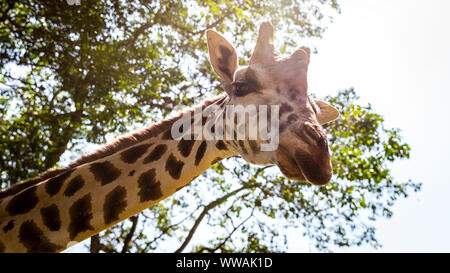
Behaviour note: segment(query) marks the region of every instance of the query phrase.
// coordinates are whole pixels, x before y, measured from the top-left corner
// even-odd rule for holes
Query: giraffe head
[[[327,138],[320,126],[335,119],[340,115],[337,110],[323,101],[313,100],[309,97],[307,90],[307,72],[310,59],[310,49],[306,47],[301,47],[295,50],[290,56],[282,57],[274,50],[273,41],[273,27],[270,22],[263,22],[260,27],[256,45],[248,66],[239,67],[236,50],[224,37],[210,29],[206,33],[210,59],[213,69],[222,79],[224,88],[228,95],[229,99],[227,103],[231,105],[279,106],[279,142],[277,148],[272,151],[262,151],[257,149],[261,144],[260,140],[253,141],[246,139],[233,145],[243,158],[250,162],[263,165],[276,164],[284,175],[291,179],[309,182],[316,185],[323,185],[330,181],[332,174],[332,168]]]

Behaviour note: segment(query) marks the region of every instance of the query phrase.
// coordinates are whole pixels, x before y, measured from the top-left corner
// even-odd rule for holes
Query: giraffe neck
[[[65,169],[52,170],[40,176],[40,178],[28,181],[0,195],[0,252],[52,252],[65,250],[69,244],[82,241],[168,197],[186,185],[217,161],[237,154],[236,150],[222,140],[174,140],[170,135],[171,125],[180,117],[175,117],[120,139],[95,153],[81,158]],[[206,102],[196,107],[201,107],[223,101],[224,97],[220,97]]]

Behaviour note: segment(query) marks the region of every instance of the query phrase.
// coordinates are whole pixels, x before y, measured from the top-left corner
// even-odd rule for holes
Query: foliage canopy
[[[74,157],[82,152],[86,143],[103,143],[108,135],[117,135],[153,120],[161,119],[179,105],[190,105],[200,98],[218,92],[220,85],[208,62],[206,44],[203,37],[204,29],[213,28],[230,38],[242,56],[249,58],[255,37],[257,24],[264,19],[271,19],[282,34],[276,42],[282,53],[294,48],[296,37],[320,37],[329,18],[325,14],[340,10],[336,0],[308,1],[304,0],[264,1],[161,1],[105,1],[83,0],[77,5],[34,0],[26,1],[3,1],[0,13],[0,186],[4,188],[60,164],[64,152]],[[402,142],[399,130],[383,128],[383,118],[367,106],[358,106],[355,91],[350,88],[326,99],[343,114],[339,120],[326,126],[332,150],[335,176],[330,184],[321,188],[287,180],[271,167],[259,168],[247,164],[239,158],[232,158],[217,164],[176,195],[94,237],[89,248],[94,252],[193,251],[201,252],[230,251],[257,252],[286,250],[285,226],[301,228],[319,250],[327,250],[333,245],[348,246],[366,243],[378,246],[372,222],[379,216],[392,217],[391,207],[398,198],[420,189],[420,184],[411,182],[397,183],[390,174],[389,162],[409,157],[410,146]],[[196,243],[195,238],[199,230],[205,230],[205,240]]]

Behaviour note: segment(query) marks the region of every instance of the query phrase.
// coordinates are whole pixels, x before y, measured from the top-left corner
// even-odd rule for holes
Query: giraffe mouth
[[[301,169],[302,168],[299,168],[297,163],[294,157],[290,156],[289,150],[281,145],[280,145],[278,150],[276,153],[276,164],[279,168],[280,170],[286,178],[298,181],[304,182],[308,182]]]
[[[286,148],[280,145],[276,155],[277,161],[277,165],[282,173],[289,179],[305,182],[308,182],[315,185],[325,185],[331,180],[332,172],[331,163],[328,156],[317,158],[307,152],[297,148],[293,154]]]
[[[314,156],[298,148],[295,152],[295,160],[299,168],[310,183],[317,185],[324,185],[328,183],[331,179],[332,173],[332,169],[330,160],[328,154],[324,156]]]

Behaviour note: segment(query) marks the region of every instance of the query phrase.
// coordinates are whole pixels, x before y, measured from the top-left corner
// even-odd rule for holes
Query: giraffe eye
[[[247,83],[243,82],[235,82],[233,83],[234,89],[234,95],[238,97],[241,97],[246,95],[250,93],[251,91],[248,86]]]

